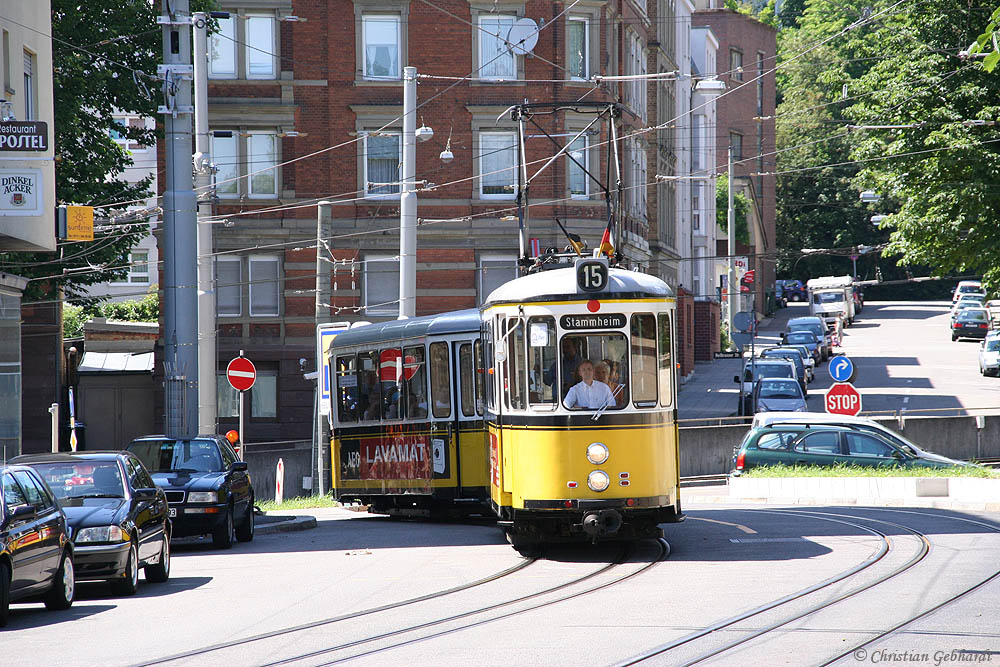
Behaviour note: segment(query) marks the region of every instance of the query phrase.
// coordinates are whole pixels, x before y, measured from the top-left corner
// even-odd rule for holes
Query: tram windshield
[[[628,404],[628,343],[624,334],[579,334],[565,335],[562,339],[560,349],[559,391],[565,407],[571,410],[621,409]],[[554,361],[546,374],[550,385],[556,380],[556,369]]]

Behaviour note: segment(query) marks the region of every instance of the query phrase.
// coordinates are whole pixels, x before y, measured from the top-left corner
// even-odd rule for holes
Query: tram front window
[[[618,334],[565,335],[561,342],[561,376],[560,389],[564,406],[571,410],[620,409],[628,403],[628,345],[625,336]]]

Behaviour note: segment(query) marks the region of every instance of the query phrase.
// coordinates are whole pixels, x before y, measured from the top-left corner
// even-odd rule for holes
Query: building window
[[[26,50],[23,52],[24,66],[23,85],[24,101],[24,120],[32,120],[36,118],[36,90],[34,77],[36,56]]]
[[[517,261],[514,255],[484,255],[479,258],[478,285],[478,302],[482,305],[493,291],[505,283],[517,277]]]
[[[277,196],[277,181],[276,176],[277,154],[277,133],[271,132],[254,131],[247,136],[248,158],[249,197],[273,198]]]
[[[209,78],[276,79],[278,70],[275,19],[273,15],[262,15],[258,14],[238,15],[233,14],[228,18],[218,19],[219,30],[210,36],[209,53]]]
[[[742,70],[743,64],[743,55],[741,51],[734,49],[730,49],[730,70],[729,74],[731,79],[739,81],[743,81],[743,74]]]
[[[701,230],[701,197],[700,193],[701,189],[701,183],[696,181],[692,183],[692,226],[694,230]]]
[[[400,58],[400,16],[394,15],[364,14],[362,18],[363,62],[363,74],[365,79],[401,79]]]
[[[242,268],[242,259],[237,256],[218,256],[215,261],[216,285],[216,312],[221,317],[230,317],[242,315],[241,302]]]
[[[516,192],[517,137],[515,132],[481,132],[479,136],[480,165],[480,185],[479,196],[483,199],[514,199]]]
[[[626,212],[633,217],[643,221],[646,221],[647,205],[646,189],[647,179],[647,156],[640,139],[634,137],[626,139],[626,165],[627,169],[626,178]]]
[[[265,419],[273,419],[277,417],[277,371],[257,368],[255,384],[249,391],[249,401],[244,402],[250,418]],[[237,418],[239,414],[239,392],[232,388],[224,372],[217,372],[217,413],[219,418]]]
[[[2,53],[0,53],[0,57],[2,57],[2,71],[4,92],[12,92],[10,72],[10,33],[6,30],[2,30]]]
[[[478,22],[479,58],[479,79],[517,79],[515,54],[507,48],[506,37],[517,17],[502,15],[479,16]]]
[[[366,197],[380,197],[391,196],[398,197],[401,190],[400,186],[402,151],[402,136],[400,132],[390,132],[382,131],[375,134],[365,134],[363,146],[364,154],[364,191]]]
[[[248,15],[245,20],[246,71],[248,79],[276,79],[276,68],[275,20],[273,16],[259,15]]]
[[[275,199],[279,194],[278,149],[279,145],[277,132],[271,131],[261,131],[241,132],[233,130],[211,133],[211,151],[216,170],[215,176],[216,194],[221,198],[237,198],[243,196],[254,198]],[[241,155],[247,155],[246,159],[241,159]],[[228,134],[232,136],[215,136]]]
[[[139,142],[128,137],[128,130],[130,129],[142,131],[146,129],[146,124],[144,120],[139,118],[118,118],[114,119],[115,126],[110,131],[110,135],[113,140],[126,151],[131,153],[146,150],[147,146]]]
[[[236,20],[233,16],[229,18],[218,18],[218,31],[211,34],[209,41],[209,64],[208,75],[212,78],[235,78],[237,74],[236,63]]]
[[[128,278],[129,283],[149,284],[150,280],[149,259],[149,251],[144,249],[142,250],[133,250],[130,254],[130,266]]]
[[[762,116],[764,113],[764,59],[765,57],[763,52],[757,52],[757,77],[756,82],[757,104],[757,112],[758,116]]]
[[[567,152],[567,170],[570,194],[572,198],[586,199],[589,195],[589,176],[584,172],[584,168],[589,169],[589,137],[581,136],[572,142]]]
[[[586,80],[590,78],[589,67],[590,56],[589,33],[589,23],[587,17],[576,17],[570,16],[567,21],[567,68],[572,79],[577,80]]]
[[[364,266],[364,298],[365,314],[375,316],[389,316],[396,315],[399,311],[399,258],[395,256],[373,256],[365,257]]]
[[[626,49],[627,47],[625,74],[629,76],[645,76],[647,72],[648,51],[644,47],[644,41],[638,34],[630,30],[626,36]],[[642,78],[625,81],[625,102],[643,121],[647,118],[647,81]]]
[[[730,145],[732,152],[733,161],[739,161],[743,159],[743,137],[740,133],[730,132]]]
[[[275,256],[260,255],[249,257],[249,292],[250,306],[249,310],[251,316],[279,316],[280,294],[279,257]]]

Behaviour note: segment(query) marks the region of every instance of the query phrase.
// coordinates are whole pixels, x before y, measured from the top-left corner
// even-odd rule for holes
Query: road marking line
[[[744,525],[717,520],[699,517],[693,517],[689,516],[688,519],[690,520],[703,521],[723,525],[735,527],[747,534],[756,534],[756,531]]]

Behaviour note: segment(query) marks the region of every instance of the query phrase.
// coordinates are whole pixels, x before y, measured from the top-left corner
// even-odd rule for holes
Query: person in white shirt
[[[594,367],[591,361],[583,359],[578,366],[577,370],[583,380],[570,388],[564,400],[566,407],[572,409],[600,409],[614,404],[615,400],[610,388],[603,382],[594,379]]]

